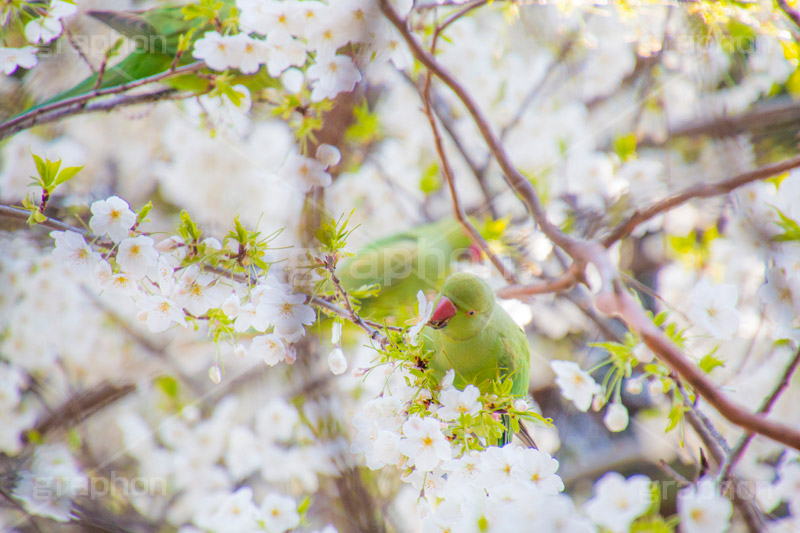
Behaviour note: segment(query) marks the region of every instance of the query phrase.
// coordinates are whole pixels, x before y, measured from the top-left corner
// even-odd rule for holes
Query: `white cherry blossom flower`
[[[266,62],[268,73],[273,77],[279,76],[290,67],[301,67],[306,63],[307,55],[306,48],[302,41],[296,39],[286,32],[281,30],[277,30],[269,33],[266,40],[266,47],[268,51],[268,58]]]
[[[719,494],[712,479],[705,477],[699,480],[695,484],[680,491],[678,495],[677,507],[680,518],[681,530],[687,533],[722,533],[728,529],[732,511],[732,505],[730,501]]]
[[[129,236],[129,231],[136,221],[136,214],[129,207],[128,203],[124,200],[116,196],[112,196],[107,199],[94,202],[91,206],[91,211],[93,215],[90,220],[89,226],[94,233],[101,236],[107,234],[115,242],[119,242]]]
[[[154,333],[162,332],[166,330],[174,324],[178,324],[185,325],[184,314],[180,308],[173,302],[161,296],[153,295],[149,295],[142,299],[138,304],[140,308],[145,313],[144,320],[149,330]]]
[[[14,48],[0,47],[0,70],[6,75],[11,75],[20,67],[26,69],[34,68],[38,61],[36,54],[36,48],[31,46],[27,46],[20,48]]]
[[[354,64],[351,58],[343,55],[325,54],[317,54],[315,63],[309,67],[306,73],[308,78],[312,83],[312,90],[311,99],[315,102],[335,98],[339,93],[351,91],[362,78],[361,74]]]
[[[432,301],[429,302],[423,291],[419,290],[417,294],[417,308],[418,312],[416,320],[408,332],[411,344],[416,346],[418,344],[419,340],[418,336],[429,320],[433,312],[434,306]]]
[[[253,502],[253,496],[251,487],[246,486],[239,489],[225,498],[217,509],[209,518],[208,524],[202,524],[205,528],[216,531],[254,531],[258,529],[259,510]]]
[[[594,488],[594,496],[585,504],[584,509],[592,521],[616,533],[626,532],[633,520],[645,513],[651,504],[652,494],[650,488],[650,480],[646,476],[636,475],[626,479],[617,472],[609,472],[596,482]]]
[[[221,305],[223,296],[223,288],[212,275],[200,271],[198,265],[192,265],[183,270],[177,284],[177,289],[174,297],[175,303],[188,311],[195,316],[201,316],[210,309]]]
[[[338,148],[332,145],[323,143],[318,146],[316,153],[316,159],[328,167],[336,166],[341,160],[341,153]]]
[[[442,391],[440,395],[441,408],[437,412],[437,416],[443,420],[448,421],[459,419],[462,414],[468,414],[473,415],[478,413],[483,408],[482,404],[478,399],[480,392],[478,388],[473,385],[467,385],[462,392],[454,388],[448,388]]]
[[[512,474],[519,480],[524,482],[533,483],[538,489],[547,494],[556,494],[564,490],[564,483],[556,473],[559,467],[559,462],[548,454],[544,452],[534,449],[522,449],[520,455],[519,459],[512,468]]]
[[[433,470],[443,461],[451,459],[452,455],[451,447],[441,430],[439,421],[431,417],[422,418],[418,416],[413,416],[403,424],[403,433],[404,437],[399,444],[399,448],[402,453],[411,459],[418,470],[429,471]]]
[[[129,274],[135,279],[140,279],[147,275],[149,271],[157,266],[159,255],[155,248],[153,239],[144,235],[125,239],[120,243],[116,259],[122,271]]]
[[[281,171],[281,175],[286,179],[292,182],[298,183],[299,187],[302,192],[308,192],[312,187],[317,186],[325,187],[331,184],[332,180],[331,176],[326,170],[326,166],[315,159],[309,158],[299,155],[289,157]]]
[[[53,255],[58,261],[66,266],[69,271],[81,274],[91,274],[94,270],[95,265],[101,258],[99,254],[91,249],[85,241],[83,236],[73,231],[70,230],[66,231],[54,231],[49,234],[55,241],[55,248],[53,251]]]
[[[219,71],[225,70],[228,68],[237,68],[241,65],[244,52],[244,44],[241,40],[223,36],[216,31],[205,32],[203,37],[195,42],[192,54],[194,58],[205,61],[209,68]]]
[[[738,330],[740,315],[737,308],[738,290],[735,285],[729,283],[712,286],[707,280],[703,279],[695,287],[692,293],[691,305],[687,316],[697,325],[703,328],[714,337],[721,340],[730,340]]]
[[[267,531],[274,532],[284,532],[293,529],[299,525],[300,521],[300,517],[297,511],[297,505],[294,499],[274,492],[267,494],[260,507],[260,519],[264,524]]]
[[[571,400],[580,411],[586,412],[591,405],[593,396],[601,392],[601,388],[587,372],[583,371],[577,363],[569,361],[551,361],[550,366],[556,374],[556,383],[561,390],[562,394],[566,399]]]
[[[305,333],[304,326],[312,324],[316,317],[315,311],[305,303],[306,296],[299,294],[287,294],[280,290],[271,290],[261,297],[256,313],[274,326],[274,332],[281,336],[288,342],[294,342],[300,339]]]
[[[263,359],[266,364],[270,366],[274,366],[282,361],[286,360],[288,352],[288,348],[283,338],[276,334],[267,334],[254,337],[249,347],[248,354]]]

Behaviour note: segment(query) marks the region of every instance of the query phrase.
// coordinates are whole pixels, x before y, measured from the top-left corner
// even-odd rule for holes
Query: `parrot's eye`
[[[472,310],[468,311],[467,315],[469,316],[473,316],[477,313],[476,312],[475,310]]]

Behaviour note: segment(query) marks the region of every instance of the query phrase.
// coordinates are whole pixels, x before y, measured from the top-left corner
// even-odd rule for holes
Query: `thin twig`
[[[44,220],[36,225],[59,231],[72,231],[80,234],[98,246],[108,249],[112,248],[114,244],[103,240],[85,229],[70,225],[47,216]],[[351,313],[340,307],[317,296],[306,295],[307,303],[326,310],[348,320],[351,320]],[[256,281],[246,274],[233,272],[222,268],[206,265],[204,269],[242,283],[250,284]],[[28,211],[8,205],[0,204],[0,217],[17,220],[23,222],[27,221],[29,215]],[[372,337],[378,328],[383,328],[401,332],[402,328],[390,326],[386,326],[365,320],[358,317],[360,322],[355,324],[362,328]]]
[[[655,202],[650,205],[636,211],[612,230],[602,241],[603,246],[608,247],[628,235],[639,225],[662,213],[675,208],[692,199],[707,198],[728,193],[742,186],[779,175],[792,169],[800,167],[800,155],[783,161],[754,169],[725,180],[715,183],[708,183],[691,186],[667,198]]]
[[[379,0],[381,10],[402,36],[414,57],[452,90],[467,110],[480,132],[490,151],[503,172],[503,178],[524,204],[528,213],[547,237],[576,261],[592,263],[596,266],[603,284],[600,292],[595,298],[595,304],[600,311],[610,316],[621,316],[658,357],[681,375],[692,388],[732,423],[764,435],[779,442],[800,450],[800,431],[767,419],[762,415],[754,414],[734,403],[718,390],[717,386],[690,360],[685,356],[668,336],[654,324],[640,304],[634,300],[623,286],[617,269],[611,262],[605,248],[595,241],[585,241],[565,234],[547,218],[543,205],[533,185],[516,169],[485,116],[466,89],[426,50],[387,0]]]
[[[788,386],[794,373],[800,364],[800,347],[798,349],[784,371],[780,379],[770,394],[764,401],[757,412],[766,414],[771,410],[777,400]],[[720,467],[718,477],[721,482],[726,481],[730,478],[738,463],[755,434],[749,430],[741,437]]]
[[[521,298],[541,294],[557,292],[562,292],[571,288],[578,282],[578,276],[582,275],[583,271],[582,266],[576,263],[572,263],[567,271],[560,276],[540,283],[523,285],[509,285],[498,290],[496,295],[504,299]]]
[[[454,175],[445,151],[437,123],[432,110],[430,94],[431,75],[428,70],[424,87],[421,95],[424,106],[424,111],[429,121],[434,139],[436,150],[442,166],[442,172],[448,185],[455,217],[470,237],[471,241],[481,249],[487,256],[498,271],[509,284],[516,284],[516,277],[490,249],[488,244],[483,237],[475,228],[469,220],[460,202],[454,180]]]
[[[335,262],[332,256],[327,256],[323,262],[323,266],[329,272],[331,281],[344,304],[347,315],[346,318],[364,330],[372,340],[378,341],[383,347],[389,340],[377,330],[365,322],[354,309],[350,300],[349,296],[342,286],[335,272]],[[322,303],[326,300],[319,299]]]
[[[173,77],[197,71],[205,67],[205,62],[200,61],[174,69],[112,87],[100,89],[38,107],[0,124],[0,140],[8,136],[10,129],[22,124],[26,124],[26,128],[31,127],[37,123],[37,117],[45,113],[66,107],[84,103],[98,97],[126,92],[128,90]]]

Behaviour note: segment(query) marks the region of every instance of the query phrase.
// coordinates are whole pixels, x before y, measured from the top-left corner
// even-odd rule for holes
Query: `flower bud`
[[[605,426],[612,432],[620,432],[627,428],[629,420],[628,412],[625,406],[620,403],[614,402],[608,408],[604,420]]]
[[[339,348],[334,348],[330,353],[328,357],[328,364],[331,371],[334,375],[339,375],[345,372],[347,368],[347,361],[341,349]]]
[[[211,381],[215,384],[219,384],[221,382],[222,376],[221,370],[218,365],[215,364],[209,368],[209,377]]]

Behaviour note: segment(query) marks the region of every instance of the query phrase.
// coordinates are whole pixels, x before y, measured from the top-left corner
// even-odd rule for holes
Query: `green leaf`
[[[302,516],[306,513],[310,506],[311,502],[311,498],[310,496],[306,496],[300,504],[297,509],[297,513]]]
[[[613,142],[613,147],[614,151],[620,159],[622,161],[627,161],[635,157],[637,145],[636,137],[634,133],[630,133],[625,135],[620,135],[615,138]]]
[[[74,167],[67,167],[63,169],[59,172],[55,181],[54,186],[60,185],[72,179],[84,166],[76,166]]]
[[[35,154],[31,154],[35,162],[38,174],[39,174],[40,178],[44,177],[46,173],[46,165],[42,158]]]
[[[419,183],[420,190],[427,196],[441,189],[443,183],[440,174],[438,165],[435,163],[431,163],[423,173]]]
[[[706,373],[709,373],[715,369],[715,368],[724,366],[724,361],[715,356],[716,348],[713,351],[707,354],[702,358],[698,364],[701,369]]]
[[[680,423],[682,422],[685,413],[688,408],[681,403],[675,403],[669,413],[668,418],[669,422],[664,432],[667,433],[676,427]]]
[[[151,201],[150,201],[142,207],[137,213],[136,223],[137,225],[143,223],[151,210],[153,206]]]
[[[167,375],[163,375],[155,378],[154,385],[165,394],[168,398],[175,399],[177,398],[179,391],[179,383],[174,377]]]
[[[774,236],[772,240],[779,242],[797,241],[800,240],[800,225],[795,221],[783,213],[781,210],[774,206],[772,206],[777,213],[780,220],[775,223],[783,230],[782,234]]]

